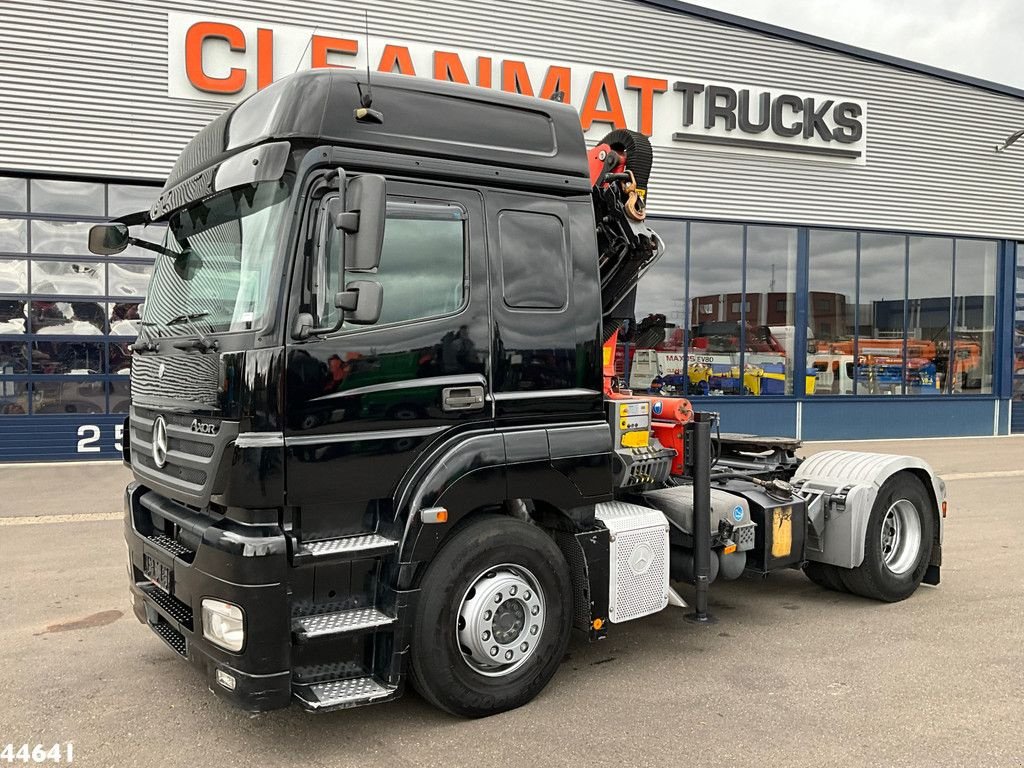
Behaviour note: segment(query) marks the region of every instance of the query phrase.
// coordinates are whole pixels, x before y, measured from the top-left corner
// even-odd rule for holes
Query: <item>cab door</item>
[[[313,240],[303,279],[309,287],[309,305],[297,309],[312,312],[319,326],[330,326],[338,319],[332,298],[355,278],[376,282],[383,292],[379,317],[374,322],[360,326],[345,320],[337,331],[290,342],[286,354],[284,429],[288,504],[296,510],[303,540],[317,539],[375,530],[382,514],[386,514],[399,482],[427,446],[455,432],[491,424],[489,315],[482,204],[478,193],[462,188],[388,180],[387,211],[381,260],[375,272],[345,275],[342,266],[331,261],[332,239],[337,236],[330,220],[331,194],[311,207]]]

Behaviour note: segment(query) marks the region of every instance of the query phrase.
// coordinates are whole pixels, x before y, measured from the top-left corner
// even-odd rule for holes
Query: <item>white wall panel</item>
[[[515,3],[462,0],[376,0],[359,4],[370,9],[373,35],[549,59],[552,63],[635,68],[684,78],[743,83],[815,93],[836,93],[869,102],[867,164],[859,165],[678,147],[656,149],[656,170],[650,186],[651,211],[690,217],[769,221],[1024,237],[1024,151],[995,154],[992,146],[1024,123],[1024,100],[691,15],[620,0],[519,0]],[[167,11],[176,11],[314,26],[361,34],[362,16],[348,0],[224,0],[214,7],[201,0],[20,0],[0,5],[0,170],[147,179],[164,177],[187,138],[225,107],[214,103],[167,97]]]

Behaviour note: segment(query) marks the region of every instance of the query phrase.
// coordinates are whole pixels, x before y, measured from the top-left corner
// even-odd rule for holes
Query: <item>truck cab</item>
[[[211,688],[247,710],[262,711],[296,703],[315,712],[393,699],[410,679],[429,701],[453,713],[478,717],[528,702],[554,674],[574,628],[596,641],[613,625],[661,610],[677,597],[668,578],[710,582],[709,567],[724,578],[817,560],[822,568],[878,568],[863,533],[892,477],[902,477],[917,538],[880,598],[903,599],[937,563],[944,489],[921,461],[876,462],[853,480],[843,477],[844,458],[800,476],[790,456],[744,485],[724,476],[717,491],[679,479],[689,405],[608,392],[601,365],[611,303],[602,294],[607,244],[594,203],[611,182],[593,185],[578,115],[571,106],[454,84],[379,74],[370,85],[351,70],[298,73],[268,87],[216,118],[185,147],[151,210],[93,229],[90,248],[108,254],[134,241],[129,226],[156,223],[167,226],[156,264],[131,362],[131,404],[124,455],[136,478],[125,491],[125,530],[134,614],[178,653],[202,669]],[[848,509],[842,533],[825,535],[825,508]],[[785,508],[787,545],[772,540],[773,521]],[[656,238],[634,220],[626,237]]]

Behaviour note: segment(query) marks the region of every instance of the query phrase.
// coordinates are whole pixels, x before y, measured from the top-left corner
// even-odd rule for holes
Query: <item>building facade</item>
[[[1024,92],[668,0],[596,1],[584,13],[571,0],[524,0],[516,5],[460,0],[373,2],[356,9],[343,0],[221,2],[215,14],[197,0],[140,4],[105,0],[28,0],[0,9],[0,130],[0,461],[114,457],[127,404],[128,347],[137,329],[153,254],[136,249],[105,259],[88,254],[85,237],[90,224],[145,207],[189,137],[228,106],[296,69],[325,66],[365,67],[550,97],[557,93],[578,108],[589,141],[623,125],[649,134],[656,153],[648,206],[667,251],[637,289],[636,320],[619,335],[618,372],[634,390],[685,395],[723,416],[723,429],[824,439],[1005,434],[1024,426],[1024,268],[1017,266],[1024,195],[1024,148],[997,153],[994,147],[1024,124]]]

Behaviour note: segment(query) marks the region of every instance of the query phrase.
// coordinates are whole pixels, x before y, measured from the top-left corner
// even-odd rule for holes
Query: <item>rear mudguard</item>
[[[842,451],[828,451],[811,456],[802,463],[792,479],[805,496],[821,496],[821,506],[813,512],[809,501],[810,531],[817,533],[817,537],[809,536],[805,559],[848,568],[858,567],[864,560],[866,531],[872,507],[883,484],[896,473],[908,471],[921,480],[932,503],[931,511],[935,520],[933,548],[941,546],[943,531],[943,517],[941,513],[946,497],[946,485],[924,460],[910,456]]]

